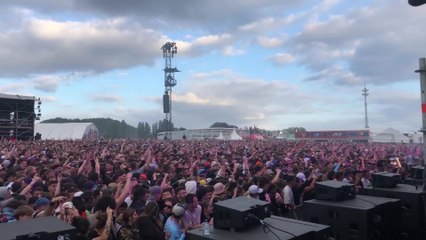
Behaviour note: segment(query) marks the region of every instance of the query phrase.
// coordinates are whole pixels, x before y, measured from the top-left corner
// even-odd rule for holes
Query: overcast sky
[[[172,63],[182,72],[176,74],[177,84],[173,89],[173,118],[176,127],[205,128],[216,122],[225,122],[241,127],[254,125],[271,130],[292,127],[304,127],[308,130],[355,130],[364,128],[364,99],[361,93],[365,83],[369,90],[368,103],[369,126],[374,132],[392,127],[405,132],[416,131],[422,127],[419,75],[413,72],[418,68],[419,58],[426,57],[425,38],[426,6],[412,7],[404,0],[358,0],[354,1],[332,0],[232,0],[181,0],[177,1],[161,0],[66,0],[9,1],[0,0],[0,92],[40,97],[42,101],[42,120],[57,117],[73,118],[110,117],[136,126],[138,122],[155,122],[164,118],[162,111],[162,95],[164,91],[162,45],[168,41],[175,41],[179,50]]]

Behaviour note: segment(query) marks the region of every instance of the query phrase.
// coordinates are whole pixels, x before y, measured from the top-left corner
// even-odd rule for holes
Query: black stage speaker
[[[260,200],[244,197],[240,197],[218,202],[214,204],[214,209],[213,213],[214,219],[214,227],[217,228],[227,229],[229,228],[240,229],[255,225],[260,223],[256,218],[261,219],[272,216],[269,207],[269,203]],[[256,217],[249,217],[254,215]]]
[[[352,184],[348,184],[338,181],[333,180],[329,181],[317,182],[315,188],[315,198],[318,200],[322,200],[341,201],[354,198],[355,196],[355,186]]]
[[[394,188],[385,188],[363,189],[362,194],[381,197],[393,198],[401,200],[402,208],[402,232],[407,235],[408,235],[408,239],[426,239],[426,223],[425,214],[426,210],[425,206],[426,200],[426,192],[423,192],[421,189],[411,185],[403,184],[399,184]]]
[[[310,200],[304,202],[304,220],[312,222],[331,226],[331,236],[337,240],[392,240],[401,240],[400,222],[401,216],[400,208],[401,210],[400,200],[386,198],[367,196],[356,196],[354,199],[338,202],[319,200]]]
[[[413,166],[411,169],[411,174],[413,179],[418,179],[423,180],[423,176],[424,166]]]
[[[265,228],[260,224],[247,229],[244,231],[236,231],[238,232],[222,229],[214,228],[210,225],[210,235],[204,236],[202,228],[195,229],[188,231],[187,237],[191,240],[211,240],[215,239],[220,240],[278,240],[276,239],[285,240],[295,239],[300,240],[329,240],[330,227],[325,225],[308,222],[286,218],[276,216],[272,216],[269,218],[264,218],[263,223],[270,228]]]
[[[423,179],[404,179],[402,182],[402,183],[414,186],[418,188],[422,188],[423,183]]]
[[[394,187],[401,181],[401,177],[400,174],[393,173],[379,172],[380,173],[376,173],[372,174],[372,183],[373,187],[389,188],[393,188]]]
[[[163,113],[170,113],[170,99],[168,93],[169,92],[165,92],[165,94],[163,96]]]
[[[20,221],[0,224],[0,240],[32,240],[34,239],[39,240],[71,240],[75,239],[76,229],[72,225],[68,224],[61,220],[55,217],[42,217],[24,221]]]

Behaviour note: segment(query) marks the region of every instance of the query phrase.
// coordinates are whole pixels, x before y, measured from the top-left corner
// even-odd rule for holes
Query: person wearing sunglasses
[[[171,215],[172,217],[172,212],[173,204],[171,200],[163,200],[163,208],[161,212],[161,218],[164,226],[167,220]]]

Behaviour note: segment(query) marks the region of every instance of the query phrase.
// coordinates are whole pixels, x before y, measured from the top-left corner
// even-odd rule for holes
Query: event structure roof
[[[406,136],[405,136],[400,132],[399,131],[392,128],[388,128],[382,132],[378,133],[371,138],[371,142],[386,143],[406,143],[410,142],[410,138]]]
[[[41,139],[63,140],[68,139],[73,140],[82,139],[86,140],[91,140],[99,138],[99,131],[97,127],[92,123],[38,123],[40,124],[35,124],[35,128],[34,133],[41,133]]]

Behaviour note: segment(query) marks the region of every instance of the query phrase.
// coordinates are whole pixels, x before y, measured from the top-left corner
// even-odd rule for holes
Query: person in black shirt
[[[77,231],[76,233],[75,240],[89,240],[89,238],[87,236],[89,229],[89,221],[86,219],[82,217],[77,217],[73,218],[71,225],[75,227]]]
[[[208,223],[213,224],[213,203],[212,203],[209,201],[205,201],[201,203],[202,207],[202,211],[201,216],[200,223],[203,223],[207,221]]]

